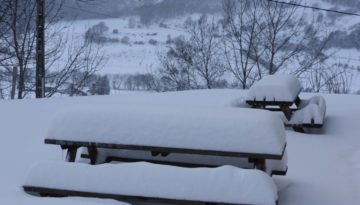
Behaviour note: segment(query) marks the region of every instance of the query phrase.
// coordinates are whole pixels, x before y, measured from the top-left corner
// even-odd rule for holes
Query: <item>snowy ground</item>
[[[63,109],[82,107],[120,105],[124,103],[131,103],[138,106],[173,105],[194,110],[198,107],[206,107],[215,109],[225,106],[235,106],[239,99],[246,96],[246,92],[238,90],[214,90],[212,91],[195,91],[157,94],[145,93],[127,93],[104,97],[56,98],[41,100],[4,101],[0,102],[1,145],[0,156],[1,169],[0,174],[0,204],[20,204],[33,205],[44,204],[48,205],[69,204],[121,204],[117,201],[79,198],[47,199],[30,196],[24,193],[21,187],[24,183],[27,172],[33,163],[44,160],[62,161],[65,156],[56,146],[44,145],[43,140],[49,122],[56,112]],[[350,95],[324,95],[327,102],[328,109],[325,128],[312,134],[302,134],[287,130],[289,166],[289,171],[286,177],[274,177],[280,190],[280,205],[336,205],[340,204],[353,205],[360,204],[360,139],[358,135],[360,131],[360,111],[357,107],[360,103],[360,96]],[[312,95],[307,94],[302,97],[307,98]]]

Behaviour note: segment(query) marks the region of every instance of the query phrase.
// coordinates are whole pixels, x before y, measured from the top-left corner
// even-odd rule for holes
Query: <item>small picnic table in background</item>
[[[301,92],[302,88],[300,81],[295,76],[289,75],[272,75],[265,77],[250,88],[246,101],[247,104],[254,108],[266,109],[273,111],[282,111],[287,119],[286,126],[292,127],[295,131],[304,132],[304,128],[321,128],[323,125],[323,121],[326,110],[325,100],[319,96],[314,97],[309,100],[302,100],[299,96]],[[310,119],[306,119],[302,116],[306,111]],[[295,113],[296,117],[293,117]]]

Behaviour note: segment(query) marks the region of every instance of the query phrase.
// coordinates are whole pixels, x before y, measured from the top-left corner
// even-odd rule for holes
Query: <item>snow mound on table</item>
[[[300,110],[294,112],[293,116],[290,122],[292,124],[311,124],[313,120],[315,124],[323,124],[326,112],[326,104],[325,99],[321,96],[315,96],[310,99],[302,102],[300,106]]]
[[[246,170],[228,166],[217,168],[199,168],[193,169],[151,164],[142,162],[140,163],[108,164],[93,166],[85,164],[43,162],[33,167],[30,172],[27,178],[24,186],[86,192],[93,192],[97,193],[161,198],[210,202],[242,204],[274,204],[277,200],[277,190],[272,178],[265,173],[257,170]]]
[[[265,110],[244,109],[227,107],[216,109],[192,108],[164,107],[140,107],[123,106],[115,107],[71,110],[60,114],[53,120],[47,134],[47,139],[70,141],[103,143],[127,145],[146,146],[190,149],[235,152],[266,154],[281,155],[284,149],[286,143],[285,134],[285,129],[282,120],[275,114]]]
[[[255,101],[274,101],[293,102],[301,90],[302,88],[301,82],[294,76],[292,75],[280,74],[272,75],[266,76],[258,82],[253,85],[250,89],[246,100]]]

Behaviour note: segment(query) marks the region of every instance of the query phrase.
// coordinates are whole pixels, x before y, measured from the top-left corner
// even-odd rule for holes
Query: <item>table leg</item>
[[[299,96],[295,99],[295,104],[297,107],[298,109],[301,103],[301,100]]]
[[[292,115],[292,111],[289,106],[280,106],[282,111],[286,117],[288,119],[286,120],[291,120]]]
[[[93,165],[95,165],[97,161],[97,154],[98,156],[97,148],[92,146],[91,146],[87,147],[87,148],[90,160],[90,164]]]
[[[78,147],[74,146],[69,146],[67,149],[66,161],[69,162],[75,162],[77,151]]]

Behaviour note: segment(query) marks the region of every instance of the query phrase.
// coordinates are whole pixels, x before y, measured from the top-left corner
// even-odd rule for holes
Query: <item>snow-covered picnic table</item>
[[[272,75],[266,76],[258,82],[253,85],[250,89],[248,95],[246,99],[247,103],[256,106],[279,105],[286,105],[290,106],[294,104],[294,103],[298,105],[299,95],[302,89],[301,83],[295,76],[282,74]]]
[[[245,102],[253,108],[261,108],[276,111],[282,111],[286,117],[285,124],[294,128],[295,131],[304,132],[304,128],[319,128],[323,126],[326,110],[326,104],[324,98],[320,96],[315,96],[309,100],[301,100],[299,96],[302,89],[301,83],[295,76],[282,74],[266,76],[250,88],[248,95]],[[297,107],[292,107],[294,105]]]
[[[226,107],[217,110],[201,108],[197,109],[196,112],[178,109],[157,107],[151,109],[123,107],[119,108],[108,108],[72,110],[59,114],[53,121],[48,131],[45,143],[59,145],[64,149],[68,149],[68,161],[75,161],[76,152],[79,147],[87,147],[92,163],[96,163],[98,148],[144,151],[163,153],[174,153],[246,158],[251,160],[260,169],[266,171],[265,159],[282,160],[285,153],[286,143],[284,125],[278,116],[268,111]]]

